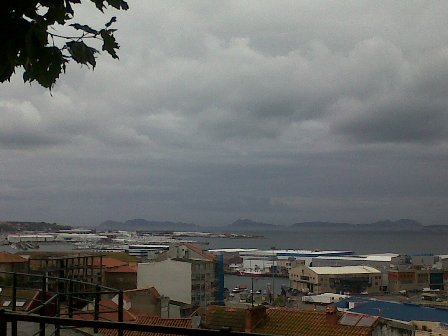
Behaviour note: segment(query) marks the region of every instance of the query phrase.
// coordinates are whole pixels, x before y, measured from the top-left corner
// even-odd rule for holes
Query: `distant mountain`
[[[375,222],[367,225],[371,227],[372,228],[378,229],[395,230],[420,230],[424,227],[423,226],[422,224],[414,220],[410,219],[400,219],[395,221],[387,220]]]
[[[290,226],[291,229],[296,230],[304,230],[321,231],[325,230],[330,231],[416,231],[421,230],[425,228],[422,224],[414,220],[408,219],[398,219],[400,220],[393,221],[389,220],[379,221],[367,224],[334,223],[330,222],[311,222],[297,223]]]
[[[248,231],[265,230],[277,230],[280,228],[286,228],[283,226],[253,221],[249,219],[238,219],[232,223],[227,226],[226,228],[232,230],[236,230],[240,231],[244,230]]]
[[[30,222],[8,221],[0,221],[0,232],[11,232],[26,231],[49,232],[53,232],[66,229],[70,229],[73,227],[66,225],[60,225],[55,223],[39,222]]]
[[[297,223],[290,225],[277,225],[254,221],[250,219],[239,219],[230,224],[222,226],[202,226],[191,223],[163,221],[151,221],[143,219],[133,219],[124,222],[109,220],[100,224],[97,229],[102,231],[113,230],[124,230],[135,231],[139,230],[158,231],[209,231],[222,232],[245,231],[335,231],[418,231],[422,230],[443,231],[448,231],[448,226],[440,225],[423,226],[421,223],[411,219],[387,220],[364,224],[337,222],[315,221]]]
[[[136,231],[140,230],[157,231],[197,231],[202,229],[198,225],[190,223],[177,222],[163,221],[150,221],[143,219],[133,219],[125,222],[121,222],[109,220],[102,223],[96,229],[104,231],[111,230],[121,230]]]

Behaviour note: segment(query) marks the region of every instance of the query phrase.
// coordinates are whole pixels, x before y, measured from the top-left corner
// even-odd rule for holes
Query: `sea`
[[[270,231],[262,232],[258,231],[256,232],[243,232],[246,234],[261,235],[263,238],[245,238],[233,239],[211,238],[200,238],[199,240],[205,242],[208,249],[229,248],[247,248],[270,249],[274,247],[278,249],[328,250],[345,250],[352,251],[357,254],[388,253],[388,252],[412,255],[421,254],[448,254],[448,231],[441,231],[437,232],[431,231],[371,231],[355,232],[351,231],[343,232],[342,231],[332,232],[325,231],[319,232],[301,232],[297,231],[293,232]]]

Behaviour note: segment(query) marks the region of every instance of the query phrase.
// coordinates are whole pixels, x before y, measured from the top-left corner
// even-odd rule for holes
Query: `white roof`
[[[342,266],[340,267],[310,267],[311,270],[316,273],[321,275],[342,274],[363,274],[380,273],[382,272],[372,267],[366,266]]]
[[[361,261],[370,261],[387,262],[391,262],[392,258],[399,256],[398,254],[388,253],[386,254],[373,254],[369,255],[349,256],[321,256],[315,257],[315,259],[330,260],[342,260]]]
[[[248,249],[240,248],[224,248],[222,249],[212,249],[208,250],[209,252],[214,253],[222,252],[225,253],[235,253],[246,252],[250,252],[257,251],[257,249],[252,248]]]

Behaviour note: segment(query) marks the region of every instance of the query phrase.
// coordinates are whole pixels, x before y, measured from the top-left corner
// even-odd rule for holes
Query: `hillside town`
[[[227,249],[206,249],[197,242],[179,239],[175,233],[95,232],[91,230],[65,229],[58,232],[23,232],[4,235],[3,246],[15,246],[16,252],[0,252],[0,304],[3,309],[24,312],[34,312],[53,293],[66,296],[58,305],[41,313],[51,316],[55,314],[79,320],[119,321],[150,325],[173,326],[211,330],[225,329],[241,332],[276,335],[448,335],[448,294],[448,255],[402,255],[394,253],[359,255],[352,251],[285,250],[274,248],[267,250],[241,248]],[[228,289],[225,278],[229,276],[251,281],[252,285],[239,285]],[[62,240],[67,247],[59,251],[45,251],[42,247],[58,245]],[[87,330],[82,331],[112,336],[110,330]],[[31,278],[46,277],[45,288]],[[260,285],[259,279],[264,279],[264,286]],[[274,283],[281,284],[280,290]],[[96,293],[91,294],[94,285]]]

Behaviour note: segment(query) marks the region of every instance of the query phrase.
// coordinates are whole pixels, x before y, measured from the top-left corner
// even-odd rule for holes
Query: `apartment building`
[[[141,263],[138,265],[137,278],[137,287],[142,288],[155,287],[161,295],[169,296],[171,300],[178,301],[196,307],[204,307],[208,304],[216,301],[216,286],[215,263],[209,260],[204,260],[180,258],[168,259],[158,262]]]

